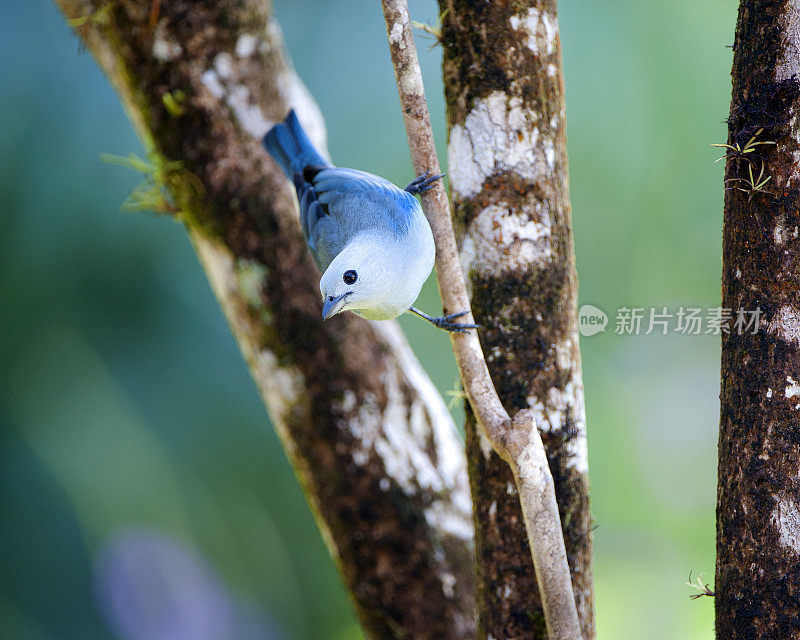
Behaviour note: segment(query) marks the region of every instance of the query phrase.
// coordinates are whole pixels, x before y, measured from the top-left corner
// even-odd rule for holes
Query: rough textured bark
[[[529,409],[514,411],[512,417],[502,403],[489,372],[483,350],[475,331],[451,333],[451,339],[462,383],[479,432],[490,449],[507,462],[512,472],[520,506],[519,530],[527,535],[546,631],[551,640],[578,640],[582,635],[567,557],[553,479],[540,433],[541,412]],[[438,174],[439,167],[421,71],[413,38],[406,0],[382,0],[390,51],[413,164],[417,174]],[[439,182],[422,195],[423,209],[431,226],[436,247],[436,273],[445,312],[461,311],[468,322],[472,322],[466,283],[463,275],[449,206],[443,185]],[[495,629],[491,629],[487,637],[494,637]]]
[[[563,77],[555,0],[485,3],[472,0],[440,0],[449,144],[448,169],[463,270],[467,276],[475,320],[485,327],[480,336],[494,384],[505,407],[511,412],[529,408],[536,414],[554,480],[583,637],[594,638],[591,526],[582,379],[576,320],[576,280],[569,200]],[[467,442],[470,478],[475,512],[478,589],[479,635],[491,633],[493,638],[546,638],[546,630],[514,480],[508,465],[487,446],[468,411]]]
[[[295,203],[286,181],[260,147],[260,136],[293,105],[319,145],[325,141],[320,112],[290,67],[268,4],[260,0],[175,1],[158,3],[150,0],[56,0],[119,93],[141,137],[159,158],[183,163],[163,176],[271,415],[369,638],[466,638],[474,636],[472,528],[464,456],[445,407],[394,323],[370,323],[349,314],[321,324],[317,274],[300,235]]]
[[[793,1],[741,1],[736,31],[728,144],[743,150],[750,140],[775,144],[755,144],[747,154],[728,149],[723,238],[723,308],[733,308],[734,322],[722,339],[721,400],[717,518],[716,627],[718,639],[800,639],[800,385],[800,127],[797,122],[800,111],[800,3]],[[739,333],[735,326],[736,310],[760,308],[763,312],[758,333]],[[770,181],[757,190],[749,184],[751,167],[756,180],[762,169]]]

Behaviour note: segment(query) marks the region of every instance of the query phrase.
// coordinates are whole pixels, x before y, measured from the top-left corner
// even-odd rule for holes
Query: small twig
[[[88,25],[96,26],[106,24],[108,21],[110,11],[112,6],[111,2],[106,2],[97,9],[76,17],[67,19],[67,23],[72,27],[78,29]]]
[[[433,36],[437,41],[441,41],[441,30],[427,23],[423,23],[415,20],[411,20],[411,26],[414,28]]]
[[[749,178],[731,178],[724,181],[727,183],[734,183],[741,182],[746,183],[744,187],[735,184],[727,189],[735,189],[743,192],[749,195],[748,201],[752,200],[752,197],[757,193],[761,193],[773,195],[770,191],[764,188],[771,179],[771,175],[764,177],[765,169],[764,163],[762,162],[760,171],[758,176],[754,178],[752,163],[748,163]]]
[[[723,143],[715,143],[710,145],[714,147],[726,149],[725,155],[715,160],[715,163],[724,159],[727,162],[732,159],[737,159],[741,158],[750,161],[746,154],[751,154],[755,151],[757,146],[762,145],[776,145],[775,141],[756,141],[757,137],[763,132],[763,128],[759,128],[743,147],[736,143],[732,145]]]
[[[445,392],[446,395],[450,397],[447,406],[448,410],[452,410],[454,407],[462,405],[467,396],[462,387],[459,379],[457,379],[454,384],[453,389]]]
[[[515,477],[543,606],[549,639],[554,640],[580,640],[581,634],[552,477],[533,411],[522,410],[512,419],[504,408],[492,383],[477,334],[469,332],[450,334],[456,359],[466,393],[478,424],[496,452],[509,464]],[[389,44],[415,175],[441,173],[435,147],[421,71],[413,38],[406,0],[382,0]],[[443,185],[439,182],[421,196],[423,207],[433,232],[436,249],[436,272],[445,313],[470,308],[453,229],[448,201]],[[474,323],[470,312],[463,320]]]
[[[715,591],[711,589],[709,585],[703,582],[702,579],[705,573],[700,573],[694,582],[692,580],[692,572],[690,569],[689,579],[685,584],[691,588],[696,589],[699,593],[691,594],[689,595],[690,599],[695,600],[706,596],[711,597],[715,597]]]
[[[148,26],[151,28],[155,27],[158,21],[161,7],[161,0],[152,0],[151,8],[148,22]]]
[[[133,153],[125,157],[102,153],[101,160],[107,163],[125,167],[141,173],[144,177],[144,181],[134,189],[122,205],[122,210],[136,212],[146,211],[174,215],[179,215],[182,211],[174,202],[170,195],[175,185],[184,180],[196,194],[203,194],[204,186],[198,177],[184,168],[183,161],[165,161],[158,153],[150,152],[147,160],[143,160]]]
[[[428,34],[434,37],[436,41],[433,46],[435,46],[441,42],[442,38],[442,22],[449,10],[447,7],[443,12],[438,15],[436,25],[434,26],[429,23],[423,23],[415,20],[411,20],[410,23],[412,27]]]

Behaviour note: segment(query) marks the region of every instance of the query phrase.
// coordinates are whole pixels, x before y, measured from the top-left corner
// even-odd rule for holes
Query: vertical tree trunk
[[[583,638],[594,638],[591,522],[582,380],[576,321],[576,280],[569,199],[564,97],[556,1],[532,0],[515,3],[488,3],[471,0],[440,0],[449,143],[448,169],[463,266],[471,289],[472,310],[483,329],[479,334],[493,380],[504,406],[511,412],[529,407],[536,412],[554,479]],[[546,630],[512,471],[481,439],[470,416],[466,425],[470,480],[475,511],[478,588],[479,637],[508,638],[546,638]]]
[[[723,238],[723,308],[732,308],[734,320],[722,339],[721,404],[717,517],[716,625],[718,639],[800,639],[800,395],[800,163],[799,89],[796,75],[800,73],[800,5],[795,1],[751,1],[741,1],[736,33],[728,143],[737,149],[728,150]],[[757,333],[736,326],[737,309],[763,311]],[[751,152],[741,153],[750,140],[760,144],[751,144]]]
[[[56,0],[117,90],[135,126],[163,170],[159,177],[166,183],[267,406],[368,637],[454,639],[474,638],[474,558],[465,460],[448,412],[394,323],[371,323],[349,314],[322,324],[317,273],[300,234],[295,201],[286,180],[260,147],[260,136],[292,106],[296,108],[318,144],[325,142],[320,113],[285,57],[279,29],[264,0],[169,0]]]

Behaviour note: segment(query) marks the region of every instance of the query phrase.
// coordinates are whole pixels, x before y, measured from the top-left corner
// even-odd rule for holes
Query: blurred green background
[[[134,586],[151,593],[131,566],[144,562],[170,575],[170,557],[180,556],[208,588],[206,596],[241,622],[234,632],[194,631],[193,638],[347,639],[360,637],[347,600],[230,333],[181,227],[162,216],[119,213],[120,204],[139,181],[137,174],[99,161],[101,153],[143,153],[113,91],[50,2],[3,0],[0,24],[0,516],[0,638],[48,639],[141,638],[124,609],[137,606]],[[581,303],[598,306],[611,316],[607,331],[582,340],[596,543],[597,628],[600,639],[713,639],[713,604],[709,598],[689,601],[688,570],[713,578],[719,337],[715,336],[617,336],[612,329],[618,307],[712,307],[719,304],[721,177],[710,142],[724,142],[735,1],[561,0],[560,17],[565,66],[572,193]],[[412,176],[378,2],[276,0],[276,8],[294,63],[326,114],[332,158],[339,164],[371,170],[404,185]],[[412,317],[401,323],[441,391],[452,389],[456,376],[447,338]],[[418,39],[440,151],[446,150],[439,51],[425,35]],[[196,593],[178,591],[174,605],[190,618],[215,607],[197,606]],[[96,594],[122,574],[133,590],[110,603]],[[413,18],[436,22],[435,2],[413,1]],[[429,281],[422,307],[436,309],[436,292]]]

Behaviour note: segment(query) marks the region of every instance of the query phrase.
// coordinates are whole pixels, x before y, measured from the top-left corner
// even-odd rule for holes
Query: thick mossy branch
[[[152,204],[177,211],[184,222],[310,504],[369,639],[419,638],[463,640],[474,637],[474,564],[471,517],[464,456],[447,409],[394,323],[370,323],[350,314],[322,323],[318,277],[300,232],[295,201],[288,182],[262,149],[259,138],[293,107],[318,146],[325,148],[322,115],[289,64],[268,3],[258,0],[219,0],[215,2],[132,0],[56,0],[110,80],[150,154],[148,161],[129,161],[147,174],[149,183],[137,192],[135,205]]]

